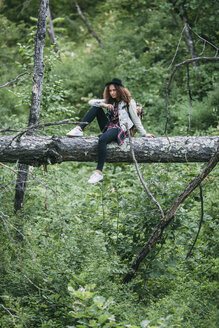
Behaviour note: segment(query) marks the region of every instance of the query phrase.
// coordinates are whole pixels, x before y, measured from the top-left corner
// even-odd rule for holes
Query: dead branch
[[[71,119],[68,120],[65,120],[56,122],[38,123],[34,125],[28,127],[24,129],[18,130],[11,129],[10,127],[6,128],[2,130],[0,130],[0,133],[11,132],[19,132],[19,133],[17,136],[16,134],[16,138],[20,138],[21,136],[27,132],[32,129],[40,129],[46,127],[58,125],[69,124],[73,124],[78,125],[83,123],[84,124],[89,124],[86,122],[71,121]]]
[[[207,165],[199,175],[190,182],[178,198],[174,202],[170,210],[166,213],[165,217],[161,219],[155,227],[153,232],[146,243],[138,253],[135,258],[131,266],[130,272],[124,277],[123,282],[127,283],[132,279],[140,264],[147,256],[156,245],[158,241],[161,237],[165,228],[166,228],[173,219],[176,212],[180,206],[185,200],[201,183],[204,179],[213,169],[217,165],[219,158],[219,143],[217,149],[214,155],[210,160]]]
[[[171,62],[168,68],[169,69],[172,65],[175,59],[178,52],[179,46],[181,42],[182,37],[185,29],[185,26],[184,26],[181,32],[179,40],[177,46],[175,53]]]
[[[49,30],[47,27],[47,31],[49,35],[51,42],[54,46],[54,49],[56,53],[59,51],[59,50],[56,40],[55,34],[54,27],[51,14],[50,7],[49,5],[48,11],[48,15],[50,27]]]
[[[6,165],[0,162],[0,165],[4,167],[5,168],[9,169],[10,170],[14,173],[17,173],[17,171]]]
[[[46,127],[58,125],[69,124],[73,124],[77,125],[82,123],[85,124],[89,124],[86,122],[77,122],[69,120],[62,120],[64,121],[54,122],[48,122],[43,124],[41,123],[37,123],[27,127],[27,128],[20,130],[15,130],[8,128],[1,130],[0,129],[0,133],[11,132],[20,132],[14,136],[11,140],[9,144],[7,145],[5,149],[9,147],[11,147],[10,146],[14,140],[15,140],[19,141],[22,136],[32,130],[39,129]],[[4,151],[3,149],[2,151]]]
[[[57,195],[57,193],[54,189],[44,182],[43,181],[42,179],[33,178],[33,180],[28,179],[26,182],[28,184],[29,184],[33,182],[41,184],[46,188],[50,190],[56,195]],[[11,171],[15,174],[16,174],[20,171],[19,170],[15,170],[8,166],[0,162],[0,166],[4,166],[2,167],[6,168]],[[0,185],[0,189],[6,188],[8,184],[3,186]],[[29,174],[29,176],[33,177],[33,175],[30,171]],[[20,172],[23,173],[25,173],[25,171]],[[14,182],[13,183],[14,185]]]
[[[7,312],[9,312],[7,313],[11,316],[13,323],[15,327],[18,327],[15,321],[15,318],[18,318],[18,316],[12,314],[10,310],[12,310],[7,308],[2,304],[0,304],[3,309]]]
[[[192,102],[192,98],[190,86],[190,77],[189,64],[186,65],[187,71],[187,89],[189,97],[189,110],[188,114],[189,126],[188,130],[190,131],[191,129],[191,116]]]
[[[77,0],[73,0],[74,2],[79,15],[86,26],[87,26],[88,30],[92,35],[98,42],[101,48],[104,49],[104,47],[101,41],[97,35],[92,29],[86,19],[81,10],[79,5],[78,4]]]
[[[15,139],[20,139],[20,137],[29,131],[33,129],[40,129],[46,127],[59,125],[68,124],[76,124],[74,125],[83,124],[89,124],[86,122],[82,122],[67,120],[62,120],[64,121],[53,122],[41,123],[37,123],[33,125],[27,127],[27,128],[20,130],[15,130],[8,128],[1,130],[0,129],[0,133],[11,132],[19,132],[15,137]]]
[[[162,218],[164,218],[164,213],[162,209],[162,208],[159,203],[154,197],[150,191],[148,187],[143,178],[141,173],[135,156],[134,149],[130,132],[131,131],[127,128],[129,140],[130,145],[130,149],[134,164],[135,164],[135,167],[140,180],[149,198],[154,202],[161,214]]]
[[[15,78],[15,79],[6,83],[2,85],[0,85],[0,88],[2,88],[14,83],[22,76],[27,75],[25,74],[32,75],[32,73],[28,72],[24,72],[20,74]]]
[[[200,187],[200,192],[201,208],[201,216],[198,229],[195,239],[192,246],[191,247],[186,257],[187,260],[189,256],[191,256],[192,251],[198,238],[201,228],[203,222],[204,214],[204,203],[203,198],[202,187],[200,183],[199,189]]]
[[[216,50],[215,58],[217,56],[219,49],[219,48],[212,43],[202,37],[196,32],[188,25],[189,29],[200,39],[205,42],[203,43],[206,44],[206,43],[210,45],[210,46]]]

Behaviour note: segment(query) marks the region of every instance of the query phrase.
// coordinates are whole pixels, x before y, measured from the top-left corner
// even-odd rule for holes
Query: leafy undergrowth
[[[184,327],[216,327],[217,317],[216,305],[217,285],[216,281],[217,265],[217,242],[216,225],[218,201],[216,197],[218,168],[203,182],[204,206],[204,222],[197,242],[191,256],[186,261],[186,256],[194,240],[198,227],[200,216],[200,198],[198,190],[183,204],[155,249],[141,266],[133,281],[123,285],[122,280],[138,250],[144,245],[160,217],[158,211],[148,198],[139,182],[133,165],[121,164],[107,164],[105,168],[104,182],[96,185],[86,183],[96,164],[76,163],[64,163],[60,165],[49,166],[47,174],[40,168],[30,168],[24,212],[14,216],[12,203],[15,177],[14,173],[8,170],[4,177],[5,190],[1,195],[2,225],[1,254],[2,261],[1,272],[1,296],[3,301],[0,322],[2,327],[47,327]],[[140,166],[145,179],[154,195],[166,211],[191,178],[201,170],[204,164],[145,164]],[[22,235],[24,239],[18,237]]]

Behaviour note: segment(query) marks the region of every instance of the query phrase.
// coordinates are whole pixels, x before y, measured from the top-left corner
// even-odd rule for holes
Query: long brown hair
[[[125,103],[129,103],[131,99],[131,95],[128,89],[125,89],[127,88],[115,84],[110,84],[105,87],[104,91],[103,96],[105,100],[106,104],[112,104],[116,101],[110,96],[109,87],[111,86],[109,85],[113,85],[115,88],[117,92],[117,99],[120,103],[120,101],[124,101]]]

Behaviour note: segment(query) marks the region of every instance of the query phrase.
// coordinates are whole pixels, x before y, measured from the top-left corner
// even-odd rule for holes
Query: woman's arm
[[[93,107],[93,106],[98,107],[105,107],[101,105],[105,104],[105,100],[103,99],[92,99],[90,100],[89,100],[88,104]]]
[[[103,107],[107,109],[108,110],[109,110],[113,109],[113,105],[111,104],[106,104],[104,99],[91,99],[88,103],[89,105],[93,107],[93,106],[98,107]]]

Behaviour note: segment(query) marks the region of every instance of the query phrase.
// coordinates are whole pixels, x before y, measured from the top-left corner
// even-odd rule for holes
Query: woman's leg
[[[117,128],[112,128],[103,133],[99,138],[98,149],[98,162],[96,170],[102,171],[105,162],[107,151],[107,144],[117,139],[118,132]]]
[[[108,121],[108,120],[105,113],[104,112],[102,108],[98,107],[92,107],[84,117],[82,121],[82,122],[86,122],[91,123],[95,118],[96,116],[101,132],[107,123]],[[83,131],[86,126],[86,124],[81,124],[79,125]]]

